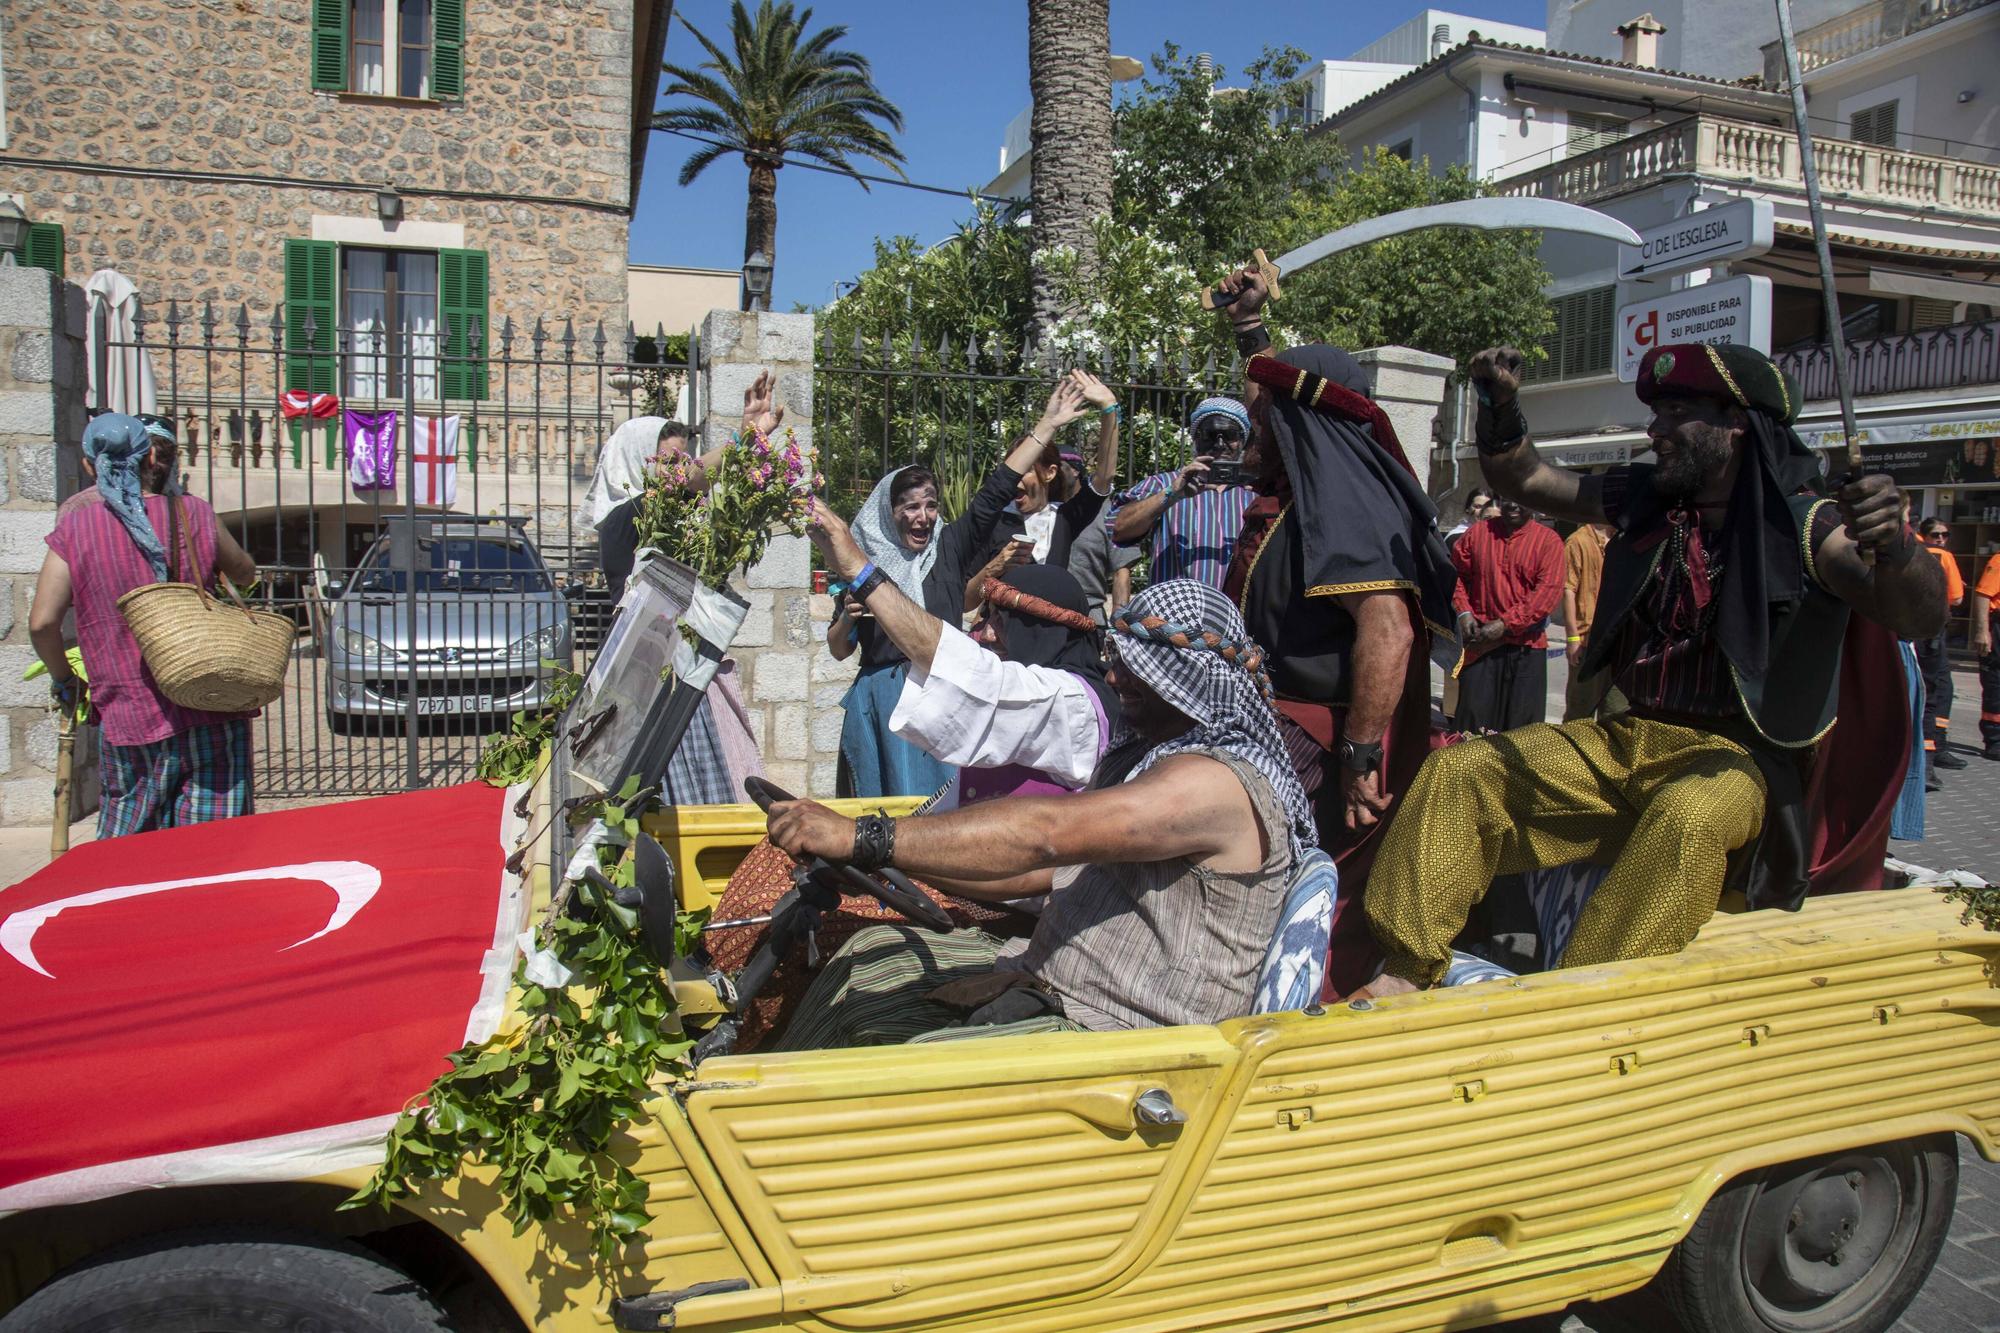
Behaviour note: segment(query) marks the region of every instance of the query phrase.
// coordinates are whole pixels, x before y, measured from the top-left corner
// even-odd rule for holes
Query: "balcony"
[[[1946,389],[1981,384],[2000,384],[2000,319],[1847,342],[1847,361],[1852,392],[1857,398],[1905,391]],[[1799,381],[1805,401],[1836,398],[1831,347],[1826,344],[1817,344],[1778,353],[1774,360]]]
[[[1853,55],[1879,48],[1959,15],[1982,7],[1994,0],[1873,0],[1845,13],[1796,33],[1800,70],[1803,75]],[[1764,84],[1772,89],[1785,87],[1782,54],[1776,41],[1763,46]]]
[[[1791,131],[1698,114],[1546,167],[1491,183],[1494,194],[1540,197],[1586,204],[1635,190],[1669,177],[1695,174],[1715,180],[1735,180],[1762,188],[1803,190],[1797,142]],[[2000,219],[2000,167],[1844,140],[1815,138],[1820,185],[1825,194],[1918,209],[1942,209]]]

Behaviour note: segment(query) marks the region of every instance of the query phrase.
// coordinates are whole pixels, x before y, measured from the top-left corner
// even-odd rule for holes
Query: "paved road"
[[[1894,1333],[2000,1333],[2000,1165],[1985,1162],[1961,1141],[1959,1202],[1947,1245],[1925,1288],[1894,1329]],[[1978,756],[1978,688],[1975,674],[1964,670],[1955,674],[1951,732],[1969,767],[1941,774],[1946,790],[1930,795],[1924,842],[1893,842],[1891,853],[1905,860],[1938,868],[1963,868],[2000,881],[2000,762],[1989,762]],[[1678,1326],[1642,1293],[1602,1306],[1582,1306],[1559,1318],[1505,1326],[1529,1333],[1679,1333]],[[1564,674],[1560,658],[1550,662],[1550,718],[1561,717]]]

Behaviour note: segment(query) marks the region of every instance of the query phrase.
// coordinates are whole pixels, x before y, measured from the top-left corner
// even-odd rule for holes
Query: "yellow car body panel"
[[[735,1057],[710,1061],[682,1099],[703,1146],[785,1288],[696,1299],[679,1307],[679,1326],[758,1327],[753,1311],[799,1328],[1059,1331],[1260,1328],[1444,1329],[1500,1320],[1634,1287],[1652,1275],[1717,1186],[1747,1170],[1825,1151],[1952,1129],[1992,1158],[2000,1142],[2000,935],[1959,924],[1957,910],[1925,889],[1815,900],[1801,912],[1719,917],[1684,954],[1294,1014],[1231,1021],[1219,1027],[1005,1038],[872,1050]],[[1166,1087],[1189,1119],[1176,1130],[1132,1128],[1131,1101],[1151,1086]]]

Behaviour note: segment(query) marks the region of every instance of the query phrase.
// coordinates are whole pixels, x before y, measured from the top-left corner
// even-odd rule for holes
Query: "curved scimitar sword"
[[[1487,196],[1403,210],[1368,219],[1330,233],[1280,256],[1273,267],[1285,278],[1329,256],[1395,236],[1432,228],[1467,228],[1489,230],[1531,230],[1589,235],[1638,247],[1640,236],[1623,222],[1594,210],[1560,201],[1530,197]]]

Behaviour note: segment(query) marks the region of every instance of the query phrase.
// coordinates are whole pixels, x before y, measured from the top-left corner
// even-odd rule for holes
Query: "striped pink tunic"
[[[256,715],[213,713],[179,707],[160,693],[116,604],[123,593],[154,581],[149,564],[93,486],[64,502],[46,544],[70,566],[77,638],[89,678],[91,699],[100,719],[105,744],[128,746],[149,744],[199,727]],[[210,505],[198,497],[184,496],[182,521],[190,529],[199,584],[214,587],[217,521]],[[164,546],[169,540],[169,515],[165,496],[147,495],[147,511]]]

